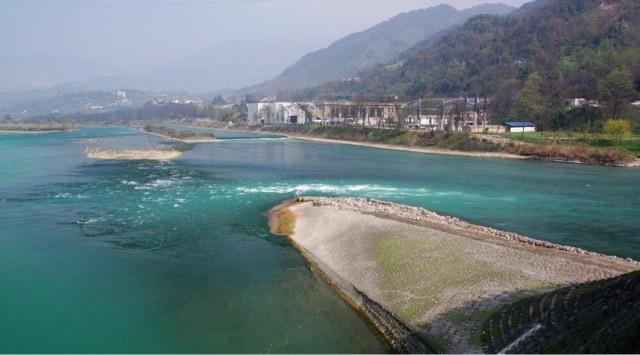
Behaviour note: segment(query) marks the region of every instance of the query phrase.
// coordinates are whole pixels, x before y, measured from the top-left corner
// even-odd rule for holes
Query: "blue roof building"
[[[504,122],[505,126],[510,127],[535,127],[535,125],[533,123],[524,121],[513,121],[509,122]]]
[[[505,122],[504,125],[509,132],[535,132],[536,130],[535,126],[533,123],[524,121],[511,121],[509,122]]]

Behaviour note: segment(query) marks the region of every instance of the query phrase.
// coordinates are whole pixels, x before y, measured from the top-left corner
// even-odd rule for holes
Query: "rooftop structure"
[[[511,121],[509,122],[505,122],[504,125],[505,126],[507,131],[510,132],[534,132],[536,131],[536,127],[533,123],[524,121]]]

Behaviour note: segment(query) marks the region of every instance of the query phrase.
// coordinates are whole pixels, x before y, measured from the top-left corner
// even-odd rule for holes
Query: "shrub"
[[[157,134],[168,137],[176,139],[186,140],[190,140],[215,139],[215,135],[213,133],[203,132],[194,132],[182,131],[166,127],[149,125],[145,125],[143,128],[144,131]]]
[[[288,236],[292,236],[294,233],[296,217],[294,213],[293,213],[288,209],[283,209],[278,211],[276,215],[276,223],[275,234],[279,235]]]
[[[612,166],[616,166],[633,160],[633,155],[613,147],[604,149],[592,148],[582,144],[573,146],[559,145],[511,145],[506,147],[506,151],[511,153],[530,157],[536,159],[558,160],[567,161],[576,161],[591,164],[595,164]]]
[[[627,137],[631,135],[631,126],[628,120],[621,119],[613,119],[606,121],[603,127],[603,133],[608,135],[612,137],[617,140]]]

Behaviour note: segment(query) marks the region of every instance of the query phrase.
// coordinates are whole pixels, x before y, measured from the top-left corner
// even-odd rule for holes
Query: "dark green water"
[[[159,145],[163,140],[126,128],[86,128],[76,132],[35,135],[0,134],[0,344],[0,352],[384,352],[388,349],[365,322],[307,269],[301,256],[283,239],[270,235],[263,213],[281,200],[299,194],[350,195],[374,197],[422,206],[482,224],[620,256],[640,258],[640,171],[549,163],[434,156],[278,139],[237,139],[250,136],[231,134],[228,141],[197,145],[176,162],[143,162],[89,161],[82,156],[85,146],[122,147]]]

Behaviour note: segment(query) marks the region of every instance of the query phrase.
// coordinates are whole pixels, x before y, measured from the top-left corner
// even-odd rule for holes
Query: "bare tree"
[[[270,123],[273,112],[272,107],[269,105],[263,105],[260,110],[259,115],[260,118],[262,118],[263,123]]]

